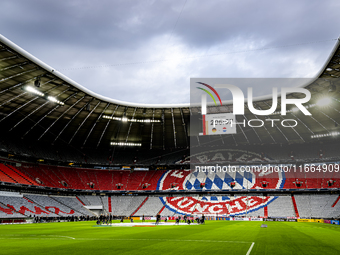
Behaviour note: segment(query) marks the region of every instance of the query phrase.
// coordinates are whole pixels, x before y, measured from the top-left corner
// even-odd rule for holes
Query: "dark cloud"
[[[57,69],[84,86],[98,93],[120,100],[144,103],[182,103],[189,102],[189,77],[311,77],[319,70],[330,53],[335,41],[323,41],[339,37],[340,17],[337,12],[340,4],[335,0],[318,1],[314,0],[289,1],[285,0],[199,1],[190,0],[140,1],[128,0],[114,1],[108,0],[92,1],[78,0],[60,1],[38,0],[2,0],[0,12],[0,33],[43,61]],[[84,69],[79,67],[115,65],[113,64],[127,64],[118,66]],[[259,88],[256,92],[260,95],[267,92],[268,88]],[[158,62],[153,60],[166,60]],[[136,62],[140,64],[128,64]]]

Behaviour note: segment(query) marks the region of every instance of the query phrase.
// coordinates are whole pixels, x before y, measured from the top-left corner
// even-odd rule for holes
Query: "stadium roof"
[[[139,104],[124,102],[99,95],[78,84],[25,51],[0,34],[0,121],[2,136],[18,138],[33,142],[38,141],[43,141],[54,144],[69,144],[81,147],[108,147],[112,143],[135,145],[141,144],[144,148],[185,148],[189,147],[190,118],[191,114],[200,113],[200,107],[192,107],[188,104],[174,105],[165,105]],[[239,127],[236,135],[224,135],[218,138],[225,144],[237,145],[242,144],[297,143],[315,141],[321,139],[327,139],[339,131],[339,112],[340,97],[339,86],[340,68],[340,52],[338,40],[324,66],[312,81],[304,85],[312,94],[309,110],[313,116],[306,116],[291,111],[286,116],[274,115],[275,119],[296,119],[300,123],[294,128],[282,128],[279,124],[272,128],[265,128]],[[272,104],[271,96],[257,98],[254,104],[257,109],[269,109]],[[232,112],[232,102],[226,102],[221,107],[209,106],[208,113]],[[320,108],[315,101],[322,96],[330,99],[332,106]],[[265,120],[268,116],[254,116],[247,108],[243,117],[247,120],[257,118]],[[216,139],[216,137],[197,137],[197,141],[203,140]],[[287,98],[301,98],[302,94],[290,94]]]

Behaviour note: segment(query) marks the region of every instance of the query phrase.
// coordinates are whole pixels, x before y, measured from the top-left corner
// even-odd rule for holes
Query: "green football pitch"
[[[0,254],[83,254],[149,254],[209,254],[213,255],[222,254],[327,254],[340,254],[340,226],[320,223],[274,222],[239,222],[217,221],[207,221],[205,225],[125,227],[117,227],[95,226],[95,222],[46,223],[38,224],[12,225],[0,225]],[[261,224],[267,224],[268,228],[261,228]]]

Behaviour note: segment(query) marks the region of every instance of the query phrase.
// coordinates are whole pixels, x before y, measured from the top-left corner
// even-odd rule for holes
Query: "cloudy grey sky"
[[[188,103],[190,99],[189,92],[190,77],[239,77],[246,78],[281,77],[290,78],[313,77],[322,66],[330,53],[340,32],[340,2],[336,0],[214,0],[210,1],[196,0],[97,0],[62,0],[58,1],[42,0],[2,0],[0,11],[0,33],[30,53],[92,91],[119,100],[142,103]],[[258,88],[255,95],[268,94],[264,89]]]

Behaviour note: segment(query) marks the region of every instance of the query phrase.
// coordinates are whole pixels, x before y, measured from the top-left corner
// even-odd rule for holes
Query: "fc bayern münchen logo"
[[[167,170],[158,181],[157,190],[227,190],[236,189],[240,190],[245,189],[263,189],[263,183],[266,183],[266,188],[271,189],[278,189],[283,188],[285,182],[284,173],[281,171],[254,171],[250,172],[242,171],[237,166],[237,171],[219,172],[208,172],[188,170]],[[238,196],[236,194],[233,196],[201,196],[185,197],[181,196],[169,197],[162,197],[161,199],[166,208],[167,208],[175,213],[187,215],[198,215],[202,214],[209,215],[225,215],[232,216],[243,215],[257,211],[276,199],[276,197],[262,196]]]

